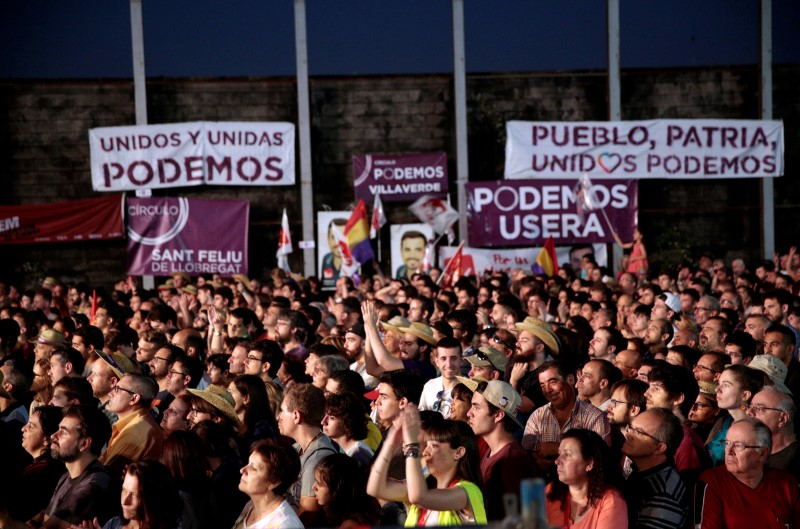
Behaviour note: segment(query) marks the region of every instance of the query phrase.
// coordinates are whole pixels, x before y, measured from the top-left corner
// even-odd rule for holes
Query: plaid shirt
[[[610,444],[610,427],[606,415],[593,405],[577,399],[575,405],[568,419],[562,427],[558,422],[551,409],[551,404],[549,403],[535,410],[528,419],[522,438],[522,446],[527,449],[536,450],[540,442],[560,442],[562,434],[573,428],[582,428],[594,431],[600,435],[606,442]]]

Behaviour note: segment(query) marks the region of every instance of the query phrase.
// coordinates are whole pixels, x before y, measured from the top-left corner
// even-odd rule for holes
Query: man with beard
[[[673,326],[667,319],[651,319],[643,337],[643,342],[649,349],[651,356],[661,353],[666,356],[667,352],[667,344],[672,340],[673,334]]]
[[[724,318],[717,316],[708,319],[702,326],[699,338],[699,349],[704,352],[724,352],[726,339],[731,330],[730,323]]]
[[[107,419],[96,407],[76,405],[65,408],[58,430],[51,437],[51,455],[56,459],[64,462],[67,471],[58,483],[47,508],[34,519],[34,524],[43,523],[42,527],[51,528],[64,528],[97,518],[101,526],[113,516],[119,504],[116,485],[110,473],[98,460],[98,456],[110,438],[111,430]]]
[[[290,310],[282,310],[278,317],[275,326],[276,336],[276,340],[282,347],[286,358],[298,361],[304,361],[308,356],[308,350],[305,345],[310,331],[310,327],[307,319],[303,314],[298,311]]]
[[[375,388],[379,382],[378,379],[368,374],[366,368],[366,354],[365,350],[366,334],[364,324],[358,323],[346,331],[345,338],[344,347],[347,358],[351,361],[350,369],[360,375],[363,379],[367,390],[371,390]]]
[[[513,358],[513,368],[506,367],[509,383],[521,396],[520,412],[526,417],[537,407],[544,405],[547,401],[538,382],[537,369],[558,354],[560,347],[560,343],[557,336],[550,330],[550,326],[546,323],[533,317],[527,317],[524,321],[516,324],[515,326],[519,333],[516,343],[516,348]]]
[[[609,326],[597,328],[594,333],[593,337],[589,344],[588,354],[591,359],[606,360],[613,362],[615,358],[615,354],[625,349],[627,345],[627,341],[619,330]]]
[[[424,381],[434,378],[436,373],[428,357],[430,348],[437,343],[430,327],[418,322],[412,323],[407,327],[386,326],[388,330],[398,335],[400,358],[392,357],[381,340],[377,329],[378,313],[373,302],[367,301],[362,304],[362,311],[367,342],[365,346],[365,362],[367,373],[372,376],[380,376],[384,371],[406,370],[418,376]]]
[[[442,375],[425,382],[419,404],[420,411],[431,410],[439,412],[446,419],[450,419],[450,412],[453,400],[451,394],[453,387],[459,383],[457,376],[460,372],[462,352],[459,342],[454,338],[445,337],[438,342],[435,348],[435,363]]]
[[[773,324],[779,324],[787,326],[793,333],[795,337],[795,347],[800,349],[800,331],[789,325],[788,318],[793,302],[793,297],[788,291],[781,289],[777,289],[765,294],[763,298],[764,315],[768,317]]]

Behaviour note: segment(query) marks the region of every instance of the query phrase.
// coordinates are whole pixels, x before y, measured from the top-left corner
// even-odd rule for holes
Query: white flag
[[[330,225],[331,232],[339,248],[342,260],[339,273],[340,276],[349,277],[356,277],[359,267],[359,263],[355,259],[352,254],[350,247],[344,234],[334,223]]]
[[[421,221],[430,225],[436,234],[442,234],[459,219],[458,212],[453,209],[444,199],[425,195],[413,203],[409,208]]]
[[[387,219],[384,213],[382,202],[380,198],[380,194],[376,193],[374,203],[370,226],[370,239],[375,239],[378,235],[379,230],[387,223]]]
[[[293,252],[293,247],[291,238],[287,213],[285,207],[282,216],[277,253],[278,267],[289,273],[291,272],[289,266],[288,259],[288,255]]]

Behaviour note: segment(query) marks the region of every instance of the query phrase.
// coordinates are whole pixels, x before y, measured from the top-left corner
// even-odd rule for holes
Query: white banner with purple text
[[[295,127],[291,122],[193,122],[187,123],[96,128],[89,131],[92,183],[94,191],[117,191],[208,185],[260,186],[293,185],[295,181]]]
[[[708,119],[704,120],[662,120],[606,122],[533,122],[507,121],[505,179],[567,178],[572,179],[587,173],[592,179],[608,178],[629,179],[657,178],[692,179],[762,177],[775,177],[784,175],[784,129],[782,121]]]

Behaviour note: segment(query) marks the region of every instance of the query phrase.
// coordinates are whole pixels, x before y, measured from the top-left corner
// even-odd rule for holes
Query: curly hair
[[[326,402],[326,414],[342,419],[342,424],[347,434],[351,439],[360,440],[366,438],[368,433],[367,424],[368,420],[360,397],[353,394],[343,393],[345,394],[332,394],[327,397]]]
[[[609,489],[617,488],[620,481],[619,471],[613,462],[610,450],[607,444],[596,432],[585,429],[572,429],[563,434],[561,441],[568,439],[574,439],[579,443],[581,455],[586,462],[593,461],[592,469],[587,472],[589,505],[593,508]],[[551,501],[560,501],[561,511],[565,513],[568,500],[569,486],[556,479],[547,495],[547,499]]]

